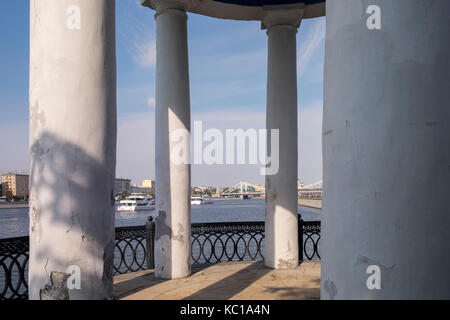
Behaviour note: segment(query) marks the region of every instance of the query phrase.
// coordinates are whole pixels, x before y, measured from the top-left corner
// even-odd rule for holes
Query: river
[[[192,223],[211,222],[255,221],[264,221],[265,213],[265,203],[264,199],[252,199],[248,200],[215,200],[212,204],[192,206],[191,215]],[[0,239],[23,236],[28,235],[29,225],[28,208],[10,208],[8,209],[0,209]],[[146,224],[148,216],[155,217],[156,211],[129,212],[116,212],[116,226],[137,226]],[[299,211],[305,221],[316,221],[320,220],[320,210],[299,206]]]

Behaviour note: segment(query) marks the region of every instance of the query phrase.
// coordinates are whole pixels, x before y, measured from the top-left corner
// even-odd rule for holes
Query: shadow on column
[[[112,298],[114,235],[114,193],[115,157],[107,153],[113,149],[107,149],[102,159],[94,159],[77,145],[61,139],[50,133],[43,133],[38,141],[31,146],[31,168],[30,177],[31,185],[30,224],[30,298],[58,300],[71,299],[99,299]],[[68,290],[66,269],[72,265],[79,266],[81,270],[81,289]]]

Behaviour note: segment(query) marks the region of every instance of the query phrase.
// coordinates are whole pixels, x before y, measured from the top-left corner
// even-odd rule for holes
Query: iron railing
[[[113,270],[115,275],[123,274],[147,269],[146,249],[148,246],[146,241],[147,237],[146,226],[137,226],[135,227],[117,227],[115,233],[115,246]]]
[[[303,221],[300,217],[299,220],[299,259],[303,261],[305,256],[307,260],[321,259],[319,252],[319,245],[321,230],[321,225],[320,221]]]
[[[259,260],[263,259],[264,222],[231,222],[227,223],[211,223],[193,224],[191,228],[192,237],[191,258],[192,264],[212,264],[222,262],[240,261],[249,260]]]
[[[205,223],[191,224],[191,261],[193,265],[206,264],[213,264],[222,262],[264,260],[264,222],[230,222],[226,223]],[[154,268],[155,225],[150,216],[146,226],[126,227],[120,227],[115,229],[115,237],[116,241],[114,263],[114,275],[129,273]],[[0,239],[0,300],[28,299],[28,277],[29,237],[19,237],[21,238]],[[305,260],[320,259],[319,249],[320,233],[320,221],[304,222],[299,215],[299,260]]]
[[[13,300],[22,300],[28,298],[28,271],[29,249],[29,237],[18,237],[20,238],[0,239],[0,300],[10,299]]]

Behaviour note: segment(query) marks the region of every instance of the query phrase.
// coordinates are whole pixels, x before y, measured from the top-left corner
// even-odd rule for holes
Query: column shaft
[[[159,215],[156,222],[155,273],[157,277],[169,279],[174,278],[187,277],[190,273],[190,258],[191,252],[190,229],[190,197],[191,191],[190,164],[186,162],[179,163],[171,159],[171,153],[180,143],[174,133],[179,132],[188,134],[190,130],[190,105],[188,55],[187,30],[187,16],[185,12],[179,8],[164,8],[158,11],[157,18],[157,64],[156,87],[156,207]],[[189,141],[187,140],[187,147],[184,151],[189,153]],[[189,139],[188,135],[183,138]]]
[[[266,175],[266,212],[265,265],[272,268],[295,268],[298,264],[297,181],[298,152],[297,137],[297,84],[296,61],[296,36],[297,28],[290,25],[276,25],[269,28],[268,33],[268,71],[267,104],[267,117],[266,121],[267,129],[279,129],[279,171],[275,175]],[[272,148],[268,138],[268,145],[269,155]]]
[[[29,299],[112,299],[114,238],[114,188],[116,153],[116,73],[115,40],[115,0],[30,0],[31,21],[30,42],[30,151],[31,155],[30,192],[30,242]],[[70,272],[80,275],[80,289],[75,278],[71,283],[76,287],[67,288],[67,279]]]
[[[450,44],[448,40],[450,1],[416,0],[413,5],[409,0],[380,0],[371,5],[366,1],[355,6],[339,1],[327,1],[327,37],[326,42],[324,114],[323,136],[324,186],[321,245],[322,267],[322,299],[450,299],[450,257],[449,253],[450,233],[449,197],[450,183],[450,91],[448,87],[450,76]]]

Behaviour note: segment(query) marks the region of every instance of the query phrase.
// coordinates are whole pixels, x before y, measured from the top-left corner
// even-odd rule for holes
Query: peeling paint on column
[[[31,234],[34,235],[34,240],[38,243],[39,243],[41,236],[41,232],[39,214],[37,207],[35,206],[35,202],[34,197],[32,194],[30,197],[31,210],[30,211],[31,222],[30,226]]]
[[[29,300],[67,298],[63,275],[54,270],[65,271],[72,265],[79,266],[81,275],[81,290],[69,290],[70,299],[112,299],[112,268],[114,249],[114,213],[113,194],[116,163],[116,137],[117,133],[115,41],[115,0],[103,1],[77,0],[83,7],[83,31],[76,34],[64,27],[54,27],[61,24],[61,14],[67,11],[67,3],[59,0],[30,0],[30,89],[29,94],[30,160],[30,236],[29,279]]]
[[[156,241],[159,241],[161,237],[165,236],[165,235],[169,237],[170,240],[172,237],[172,229],[167,225],[166,221],[167,215],[165,211],[164,210],[160,210],[158,215],[155,220],[156,225],[155,228],[155,237]]]
[[[30,109],[30,132],[35,135],[37,128],[38,130],[39,125],[43,127],[44,127],[46,123],[46,119],[44,111],[40,111],[39,106],[39,101],[36,101],[32,106]]]
[[[40,300],[69,300],[69,291],[67,287],[67,281],[70,275],[62,272],[52,271],[50,278],[50,284],[45,285],[45,286],[40,292]]]
[[[174,234],[174,233],[171,227],[167,225],[166,220],[167,215],[165,211],[161,210],[160,209],[159,214],[159,215],[156,219],[156,233],[155,238],[157,242],[163,236],[168,236],[170,240],[171,239],[177,241],[178,241],[183,244],[184,244],[184,228],[182,224],[178,222],[177,228],[178,226],[178,234]]]
[[[182,224],[180,223],[178,223],[178,233],[177,235],[173,235],[173,240],[178,241],[182,244],[184,244],[184,235],[183,237],[184,228]]]

